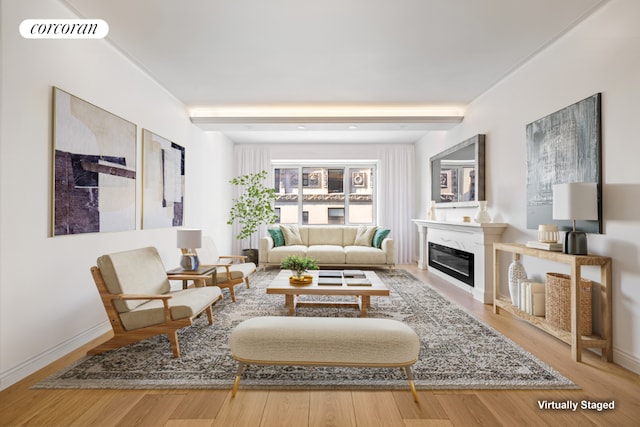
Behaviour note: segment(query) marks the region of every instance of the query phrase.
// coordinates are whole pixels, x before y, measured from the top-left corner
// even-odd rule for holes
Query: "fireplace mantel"
[[[447,221],[412,219],[419,231],[419,253],[418,268],[427,269],[428,265],[428,252],[427,248],[428,242],[432,242],[473,253],[475,258],[474,273],[476,285],[472,288],[462,282],[435,269],[429,271],[474,294],[474,298],[488,304],[493,302],[492,270],[493,260],[493,242],[501,242],[501,235],[509,224],[501,223],[482,223],[455,221]]]

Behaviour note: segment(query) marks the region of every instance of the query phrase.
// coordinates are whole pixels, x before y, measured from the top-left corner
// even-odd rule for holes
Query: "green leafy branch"
[[[240,227],[239,235],[235,236],[239,239],[248,239],[256,232],[261,224],[274,224],[278,218],[274,211],[273,205],[277,197],[275,189],[266,187],[263,183],[267,176],[267,170],[260,171],[262,172],[239,176],[231,180],[230,183],[243,188],[242,194],[237,198],[233,199],[233,205],[229,214],[229,219],[226,223],[230,225],[237,221]]]

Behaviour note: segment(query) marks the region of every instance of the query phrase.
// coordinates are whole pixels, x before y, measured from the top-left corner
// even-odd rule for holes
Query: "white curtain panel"
[[[352,144],[276,144],[272,145],[248,144],[235,144],[236,176],[265,170],[269,173],[268,182],[273,183],[271,160],[303,161],[312,159],[333,160],[363,160],[363,156],[378,163],[378,226],[391,229],[391,237],[395,240],[396,263],[413,263],[414,241],[417,230],[411,221],[414,210],[415,189],[414,166],[415,155],[413,144],[378,144],[374,145]],[[262,226],[252,242],[252,248],[257,248],[259,237],[267,234],[266,227]],[[235,240],[233,248],[236,254],[248,244]],[[234,225],[234,237],[238,232],[237,226]]]
[[[273,182],[273,178],[270,149],[268,145],[249,145],[235,144],[234,149],[235,166],[234,169],[234,177],[247,174],[256,173],[266,169],[268,175],[265,185],[270,186]],[[249,240],[241,240],[235,239],[240,230],[238,224],[234,223],[232,228],[234,240],[232,246],[233,254],[240,254],[242,249],[259,249],[259,239],[268,232],[265,225],[260,226],[258,232],[253,235]],[[234,198],[240,196],[240,188],[236,188]]]
[[[379,175],[378,201],[379,205],[378,214],[378,225],[392,230],[390,235],[395,241],[396,263],[401,264],[413,263],[414,241],[417,230],[411,221],[414,210],[415,189],[414,168],[414,161],[415,157],[413,145],[402,145],[400,146],[382,146],[379,151]]]

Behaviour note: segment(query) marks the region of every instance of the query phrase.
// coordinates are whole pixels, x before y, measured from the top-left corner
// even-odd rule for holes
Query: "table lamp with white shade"
[[[588,251],[587,242],[587,238],[585,232],[576,230],[576,220],[597,220],[598,216],[597,183],[567,183],[553,185],[553,213],[552,215],[554,220],[573,220],[573,231],[566,231],[564,245],[564,253],[579,255],[587,255]]]
[[[196,249],[202,247],[202,233],[200,229],[177,229],[177,247],[181,249],[182,253],[180,264],[183,269],[188,270],[197,270],[199,266],[199,262]]]

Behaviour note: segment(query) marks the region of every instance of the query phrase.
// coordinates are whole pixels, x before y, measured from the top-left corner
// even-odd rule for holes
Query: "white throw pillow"
[[[285,245],[303,245],[299,229],[297,225],[281,225],[281,229],[284,236]]]
[[[375,226],[369,226],[359,225],[354,242],[354,246],[366,246],[371,247],[373,238],[377,227]]]

